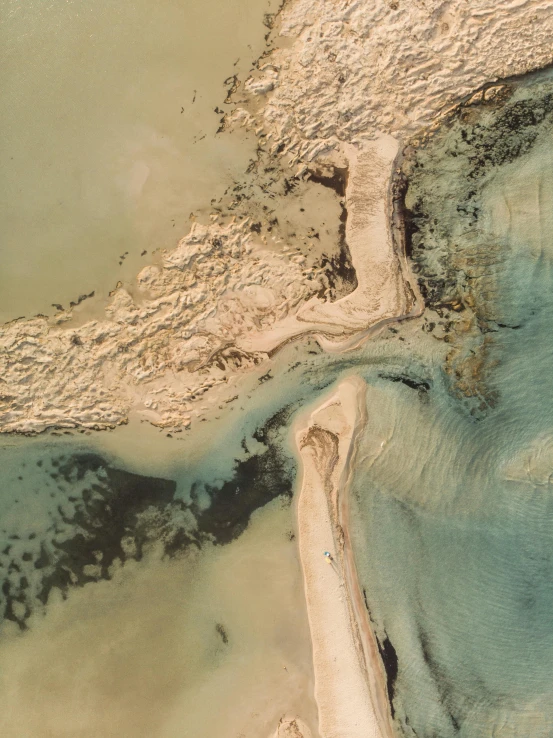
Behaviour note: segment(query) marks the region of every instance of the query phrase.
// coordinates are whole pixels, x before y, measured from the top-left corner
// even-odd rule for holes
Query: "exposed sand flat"
[[[303,307],[298,314],[300,320],[342,326],[347,333],[363,330],[385,318],[400,317],[412,307],[409,295],[404,286],[399,262],[395,255],[391,227],[390,189],[394,162],[398,153],[399,142],[391,136],[383,135],[375,140],[356,146],[350,145],[346,147],[349,174],[346,195],[346,206],[348,214],[346,225],[346,239],[359,284],[353,293],[333,303],[325,302],[315,299]]]
[[[126,423],[132,412],[160,427],[189,427],[191,419],[220,404],[220,387],[269,363],[270,352],[291,338],[310,332],[319,335],[325,349],[347,348],[393,316],[402,315],[402,301],[412,299],[400,253],[391,258],[389,234],[384,229],[395,148],[392,137],[401,142],[484,84],[552,62],[553,5],[547,0],[507,0],[499,4],[490,0],[429,0],[425,3],[350,0],[322,3],[311,0],[292,0],[281,11],[276,26],[287,42],[261,58],[249,79],[235,89],[236,108],[226,123],[255,128],[265,153],[281,157],[293,176],[338,162],[349,167],[347,238],[360,283],[354,294],[330,304],[319,297],[326,290],[320,269],[303,267],[289,249],[267,248],[247,219],[193,228],[170,254],[142,270],[130,290],[119,284],[101,316],[86,323],[75,320],[72,307],[49,319],[41,315],[0,327],[0,432],[39,432],[49,427],[104,428]]]
[[[302,461],[302,478],[298,506],[298,533],[313,651],[315,679],[315,695],[319,711],[319,730],[322,738],[387,738],[392,735],[383,684],[384,676],[365,612],[359,610],[354,573],[349,567],[351,563],[348,542],[341,525],[343,508],[340,494],[347,483],[348,469],[353,453],[356,433],[363,424],[364,382],[356,377],[343,381],[332,395],[306,418],[297,422],[296,441]],[[330,564],[323,555],[328,550],[333,556]]]
[[[324,334],[325,348],[331,349],[336,342],[342,345],[355,334],[362,333],[366,338],[366,331],[384,321],[398,319],[421,311],[422,300],[417,294],[416,280],[409,278],[407,266],[396,251],[392,231],[390,192],[395,160],[398,154],[399,142],[390,135],[381,135],[377,139],[357,145],[346,145],[344,151],[348,165],[348,180],[345,202],[348,215],[346,225],[346,240],[356,273],[358,285],[350,295],[333,302],[314,297],[303,305],[296,313],[269,330],[250,333],[241,339],[238,346],[247,351],[270,352],[283,342],[307,332]]]

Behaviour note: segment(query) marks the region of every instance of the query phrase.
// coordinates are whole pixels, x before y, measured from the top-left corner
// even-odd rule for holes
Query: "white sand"
[[[367,332],[381,324],[421,313],[423,302],[406,261],[397,251],[392,232],[391,184],[400,142],[388,135],[381,135],[373,141],[343,146],[349,174],[345,202],[348,214],[346,225],[346,240],[358,281],[356,289],[349,295],[332,303],[314,297],[301,306],[296,315],[290,315],[269,330],[251,332],[237,343],[244,350],[265,352],[272,351],[284,342],[306,333],[322,334],[321,340],[327,350],[332,350],[333,345],[342,348],[347,344],[367,338]]]
[[[301,309],[298,316],[301,320],[340,325],[349,332],[363,330],[384,317],[400,317],[405,310],[405,295],[398,263],[394,253],[391,225],[389,195],[394,161],[398,153],[398,141],[390,136],[384,135],[373,141],[362,144],[359,148],[350,145],[346,147],[349,174],[346,198],[348,217],[346,225],[346,239],[359,284],[353,293],[333,303],[322,303],[317,299]]]
[[[341,383],[334,393],[296,426],[296,441],[302,461],[302,478],[297,510],[300,554],[304,573],[305,591],[312,642],[315,679],[315,695],[319,711],[319,728],[322,738],[386,738],[392,735],[389,715],[383,689],[384,675],[364,609],[359,609],[355,572],[350,569],[351,562],[348,539],[341,526],[344,509],[341,493],[346,491],[349,464],[353,456],[356,432],[363,423],[364,381],[352,378]],[[332,554],[332,562],[328,562],[324,555],[325,550]]]

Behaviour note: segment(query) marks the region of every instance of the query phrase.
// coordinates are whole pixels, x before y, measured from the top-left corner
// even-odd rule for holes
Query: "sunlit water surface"
[[[353,489],[354,505],[353,523],[360,575],[380,642],[388,638],[396,654],[397,679],[390,685],[398,734],[418,738],[544,737],[553,735],[553,624],[553,371],[553,223],[552,111],[553,87],[547,74],[529,78],[502,107],[468,108],[417,156],[406,201],[415,211],[414,257],[427,279],[429,302],[443,305],[426,318],[437,323],[403,360],[403,375],[424,383],[417,388],[373,376],[368,394],[368,426],[361,444]],[[450,319],[464,321],[470,310],[457,314],[449,306],[459,299],[475,304],[478,319],[466,333],[449,331],[450,375],[431,358],[432,342],[437,346]]]
[[[265,49],[263,14],[276,10],[276,0],[179,1],[63,2],[0,0],[0,114],[2,118],[0,193],[0,321],[52,311],[52,303],[67,305],[92,291],[102,300],[120,279],[130,280],[156,249],[171,247],[189,230],[189,214],[208,207],[246,167],[255,145],[245,137],[217,135],[226,92],[224,81],[236,73],[244,79],[253,62]]]

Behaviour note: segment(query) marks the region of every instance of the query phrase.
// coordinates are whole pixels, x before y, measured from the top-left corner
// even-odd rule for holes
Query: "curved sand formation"
[[[448,107],[487,83],[549,64],[552,60],[553,8],[548,0],[470,0],[410,0],[339,0],[323,3],[313,0],[294,0],[285,4],[278,20],[279,33],[288,39],[286,46],[264,56],[252,78],[264,80],[266,84],[249,85],[250,97],[265,97],[266,102],[248,115],[249,110],[241,110],[237,115],[241,123],[248,119],[260,132],[269,133],[272,147],[287,155],[300,167],[340,150],[343,144],[371,140],[383,132],[402,139],[429,124]]]
[[[334,302],[324,301],[316,296],[300,306],[297,312],[268,331],[250,332],[237,343],[244,350],[270,352],[286,341],[306,333],[319,334],[327,349],[341,348],[354,337],[366,337],[368,331],[384,323],[420,314],[423,303],[402,253],[398,253],[392,230],[391,208],[391,187],[399,145],[397,140],[387,135],[381,135],[377,139],[355,146],[349,145],[343,148],[347,159],[348,178],[345,200],[347,215],[345,237],[357,278],[357,287],[352,293]]]
[[[355,455],[356,437],[365,423],[364,382],[356,377],[343,381],[333,393],[307,417],[299,421],[295,430],[296,443],[302,461],[302,478],[298,504],[298,540],[304,576],[306,598],[312,641],[315,678],[315,695],[319,712],[319,730],[322,738],[392,738],[393,734],[385,690],[385,676],[358,584],[347,529],[347,495],[348,481]],[[324,550],[333,554],[330,563],[323,554]]]
[[[0,432],[40,432],[50,427],[102,429],[125,423],[132,413],[160,427],[188,428],[192,419],[236,395],[236,386],[224,396],[229,383],[270,361],[270,352],[287,340],[305,333],[315,333],[327,350],[347,348],[386,322],[412,313],[417,301],[407,285],[405,264],[389,238],[389,188],[395,147],[389,136],[401,142],[454,103],[491,80],[517,74],[552,62],[553,6],[546,0],[509,0],[499,5],[491,0],[430,0],[426,3],[343,0],[321,4],[315,0],[295,0],[286,4],[275,21],[280,34],[294,40],[264,55],[243,87],[235,83],[235,109],[226,122],[254,127],[265,152],[277,154],[298,178],[319,167],[350,164],[347,236],[358,276],[358,288],[352,295],[332,303],[316,297],[326,290],[321,275],[277,248],[278,238],[270,248],[253,234],[249,220],[194,228],[160,263],[143,269],[131,289],[118,284],[103,315],[86,321],[68,309],[52,319],[42,316],[13,322],[0,328]]]
[[[347,146],[350,173],[346,194],[347,219],[346,237],[359,284],[352,294],[332,303],[315,296],[325,290],[320,275],[281,254],[269,253],[252,232],[248,220],[209,226],[196,225],[174,250],[165,254],[160,264],[146,267],[137,276],[137,291],[132,295],[122,284],[113,292],[104,317],[74,326],[70,310],[50,320],[44,316],[11,322],[0,330],[0,432],[39,432],[51,427],[100,429],[127,422],[130,411],[138,412],[142,418],[160,427],[187,427],[206,395],[220,401],[231,378],[249,371],[268,361],[270,353],[291,339],[314,332],[327,350],[339,350],[386,323],[421,313],[423,304],[406,262],[395,244],[391,218],[391,184],[399,143],[388,135],[360,147]]]

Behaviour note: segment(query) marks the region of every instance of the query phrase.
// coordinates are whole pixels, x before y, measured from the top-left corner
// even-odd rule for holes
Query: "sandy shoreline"
[[[319,712],[319,730],[322,738],[392,738],[393,734],[385,690],[385,676],[358,584],[347,528],[347,491],[352,459],[355,455],[355,439],[365,422],[364,381],[352,376],[344,381],[312,412],[298,421],[295,430],[296,443],[302,463],[301,485],[298,502],[298,542],[304,577],[305,592],[312,642],[315,679],[315,695]],[[328,562],[324,555],[325,550],[332,554],[332,562]]]
[[[391,217],[391,191],[400,142],[391,136],[381,135],[374,140],[357,146],[345,145],[343,153],[348,173],[345,201],[347,214],[345,235],[357,279],[357,287],[349,295],[332,302],[315,296],[303,304],[298,311],[267,331],[252,332],[239,340],[237,345],[246,351],[273,352],[290,340],[308,334],[314,334],[327,351],[340,351],[362,342],[383,325],[421,314],[423,302],[402,250],[398,246]]]
[[[392,322],[419,314],[422,303],[400,242],[395,242],[391,191],[399,150],[408,138],[484,84],[551,62],[552,6],[543,0],[509,0],[499,5],[488,0],[419,3],[349,2],[318,4],[310,0],[293,0],[279,11],[279,29],[286,43],[261,57],[235,98],[234,125],[247,124],[259,137],[261,152],[282,162],[286,188],[319,167],[347,167],[349,178],[345,196],[346,239],[359,286],[349,295],[332,301],[320,267],[306,260],[295,233],[287,237],[274,218],[257,222],[264,200],[258,195],[239,218],[230,207],[224,218],[214,211],[208,224],[194,222],[177,246],[143,268],[130,285],[117,284],[100,316],[80,320],[78,310],[18,320],[0,327],[0,433],[38,433],[52,427],[93,431],[123,425],[136,416],[156,427],[180,431],[210,417],[222,425],[226,420],[219,411],[259,388],[274,369],[273,352],[300,336],[314,335],[327,352],[349,350]],[[393,738],[383,668],[360,589],[348,531],[348,493],[358,434],[365,424],[364,382],[350,377],[295,424],[296,440],[302,470],[298,506],[298,538],[312,644],[320,738]],[[285,716],[276,730],[275,738],[308,738],[308,729],[299,718]],[[526,470],[527,456],[534,466],[528,473],[540,477],[540,447],[505,471],[517,480]],[[325,549],[333,555],[330,565],[323,555]]]

